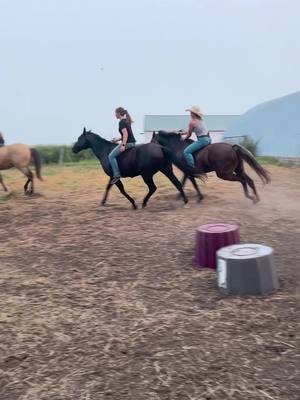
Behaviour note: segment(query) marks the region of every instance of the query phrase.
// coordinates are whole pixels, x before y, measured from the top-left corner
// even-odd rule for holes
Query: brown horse
[[[34,175],[29,168],[30,161],[33,161],[35,166],[36,174],[39,180],[42,180],[41,173],[41,159],[39,154],[37,150],[28,146],[24,144],[14,144],[6,146],[0,146],[0,170],[4,170],[9,169],[15,167],[24,174],[28,178],[24,186],[24,192],[26,195],[30,195],[34,193]],[[0,182],[5,192],[8,192],[8,189],[4,183],[0,172]]]
[[[244,161],[255,171],[264,184],[271,182],[269,174],[257,161],[250,151],[240,145],[233,145],[226,143],[215,143],[209,145],[197,152],[193,154],[195,162],[196,170],[199,174],[215,171],[218,177],[224,180],[233,181],[237,181],[242,184],[245,196],[250,199],[255,203],[259,201],[259,197],[253,180],[246,173],[244,167]],[[181,140],[181,137],[175,132],[167,132],[161,131],[157,133],[153,133],[152,141],[168,148],[174,152],[180,160],[184,160],[183,149],[193,142],[191,140]],[[197,192],[199,201],[203,200],[203,196],[193,176],[189,177],[184,174],[182,185],[183,187],[187,179],[190,179],[194,187]],[[253,195],[249,195],[248,186],[252,189]]]

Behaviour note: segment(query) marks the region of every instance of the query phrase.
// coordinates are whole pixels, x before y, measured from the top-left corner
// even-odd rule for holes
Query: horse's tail
[[[183,172],[187,175],[193,177],[197,176],[193,167],[191,167],[186,163],[180,160],[176,155],[176,154],[166,147],[161,145],[160,146],[161,148],[165,157],[168,161],[172,163]]]
[[[38,151],[36,149],[32,148],[30,149],[31,153],[31,156],[35,166],[36,174],[38,178],[38,179],[42,181],[43,179],[41,175],[41,168],[42,164],[40,155]]]
[[[244,146],[237,144],[236,144],[232,146],[235,151],[240,159],[245,161],[257,174],[260,178],[265,185],[271,181],[269,172],[262,167],[257,161],[251,152],[244,147]]]

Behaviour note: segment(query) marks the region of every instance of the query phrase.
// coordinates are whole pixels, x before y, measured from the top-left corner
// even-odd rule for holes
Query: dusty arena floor
[[[297,288],[299,279],[300,227],[300,168],[268,167],[272,174],[272,183],[264,188],[258,183],[261,202],[256,205],[245,199],[240,184],[220,181],[212,175],[202,188],[206,198],[198,205],[192,188],[188,185],[189,207],[185,208],[175,198],[175,191],[162,176],[155,179],[160,189],[150,201],[147,210],[132,211],[128,202],[113,188],[106,208],[98,206],[106,179],[95,166],[79,166],[72,167],[47,167],[44,171],[45,182],[36,184],[41,197],[26,198],[20,193],[24,179],[15,170],[5,173],[5,180],[13,191],[11,197],[0,196],[0,400],[219,400],[294,400],[299,399],[299,363],[299,292]],[[270,297],[227,297],[219,293],[216,284],[216,272],[209,270],[199,271],[193,267],[194,232],[197,225],[217,221],[240,224],[241,241],[262,243],[274,247],[276,264],[280,279],[280,290]],[[146,188],[138,177],[126,183],[129,192],[141,203]]]

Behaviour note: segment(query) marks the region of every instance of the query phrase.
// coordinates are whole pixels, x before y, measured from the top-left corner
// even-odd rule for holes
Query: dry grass
[[[48,167],[45,171],[45,182],[38,185],[44,197],[24,198],[21,193],[22,178],[14,170],[5,175],[7,182],[13,190],[13,196],[0,203],[0,269],[0,400],[98,400],[102,399],[127,400],[201,400],[250,399],[296,400],[300,397],[296,371],[299,366],[298,338],[299,326],[299,293],[297,289],[299,251],[297,239],[300,233],[299,200],[300,191],[299,169],[271,168],[273,184],[260,191],[262,202],[255,206],[244,198],[239,185],[220,181],[212,176],[204,187],[206,198],[200,206],[195,202],[193,192],[188,190],[191,200],[189,208],[184,208],[175,198],[175,192],[163,177],[157,177],[159,192],[150,202],[147,210],[131,211],[129,203],[113,189],[108,207],[100,208],[98,204],[106,179],[95,167]],[[215,271],[200,271],[193,268],[193,245],[195,228],[199,224],[218,220],[239,223],[242,241],[264,243],[274,246],[276,263],[280,276],[281,290],[269,297],[227,297],[217,292]],[[127,187],[141,202],[145,189],[140,179],[128,180]]]

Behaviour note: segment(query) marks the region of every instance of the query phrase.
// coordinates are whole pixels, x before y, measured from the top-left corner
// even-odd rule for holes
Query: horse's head
[[[72,149],[73,153],[77,154],[77,153],[90,147],[90,143],[88,139],[89,134],[93,133],[90,131],[86,131],[86,129],[84,126],[83,132],[79,137],[76,143],[73,145]]]

